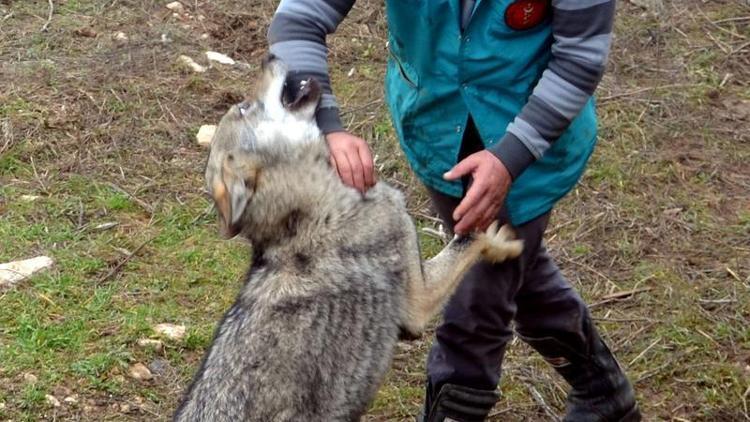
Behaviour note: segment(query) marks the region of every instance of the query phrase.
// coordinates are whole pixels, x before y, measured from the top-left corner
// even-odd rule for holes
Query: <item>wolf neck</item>
[[[259,179],[257,189],[248,207],[247,236],[253,245],[268,250],[274,248],[308,248],[321,241],[321,237],[331,234],[335,235],[335,224],[353,205],[361,200],[361,196],[354,190],[345,187],[330,166],[326,146],[322,144],[299,149],[294,157],[288,157],[263,169]]]

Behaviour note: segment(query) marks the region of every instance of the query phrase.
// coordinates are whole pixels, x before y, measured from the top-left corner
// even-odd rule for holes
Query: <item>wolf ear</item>
[[[228,154],[224,159],[221,169],[221,177],[215,181],[212,187],[212,194],[220,215],[221,232],[227,238],[231,238],[237,235],[242,229],[242,216],[256,188],[261,166],[255,160],[237,157],[233,154]]]

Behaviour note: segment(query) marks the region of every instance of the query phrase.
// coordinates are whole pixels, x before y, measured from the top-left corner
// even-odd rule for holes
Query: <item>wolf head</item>
[[[240,232],[243,214],[258,186],[264,167],[292,154],[296,150],[310,143],[322,143],[323,139],[315,121],[314,116],[321,94],[320,85],[313,79],[304,81],[300,87],[287,86],[287,69],[283,62],[270,54],[263,62],[261,75],[254,94],[241,103],[233,106],[221,119],[213,139],[205,174],[208,190],[214,200],[219,213],[222,232],[226,237],[233,237]]]

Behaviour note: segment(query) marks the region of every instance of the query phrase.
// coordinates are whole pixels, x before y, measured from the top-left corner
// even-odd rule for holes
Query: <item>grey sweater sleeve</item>
[[[519,114],[508,126],[506,135],[490,149],[503,163],[514,178],[518,177],[526,167],[543,156],[546,150],[561,136],[591,97],[602,77],[610,48],[616,0],[552,0],[552,29],[553,35],[552,58],[528,101]]]
[[[286,62],[290,71],[289,78],[291,83],[296,85],[299,81],[312,77],[319,81],[323,90],[321,102],[316,114],[317,123],[324,134],[344,130],[339,115],[339,107],[332,92],[328,70],[326,36],[334,32],[339,24],[351,9],[355,0],[282,0],[272,20],[267,35],[271,52]]]

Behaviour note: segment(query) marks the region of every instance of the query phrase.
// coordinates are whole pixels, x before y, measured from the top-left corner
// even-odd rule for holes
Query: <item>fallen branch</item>
[[[123,259],[111,270],[104,276],[100,278],[97,282],[98,285],[110,279],[119,273],[126,263],[127,263],[134,257],[149,243],[155,238],[151,237],[139,245],[133,252],[128,255]]]
[[[48,1],[49,6],[48,17],[45,23],[42,27],[40,31],[41,32],[47,32],[51,21],[54,10],[54,7],[53,0],[48,0]]]
[[[589,306],[590,309],[600,306],[626,298],[632,297],[636,294],[646,292],[654,289],[651,287],[647,287],[645,288],[636,289],[625,291],[619,292],[603,296],[601,301],[594,303]]]

